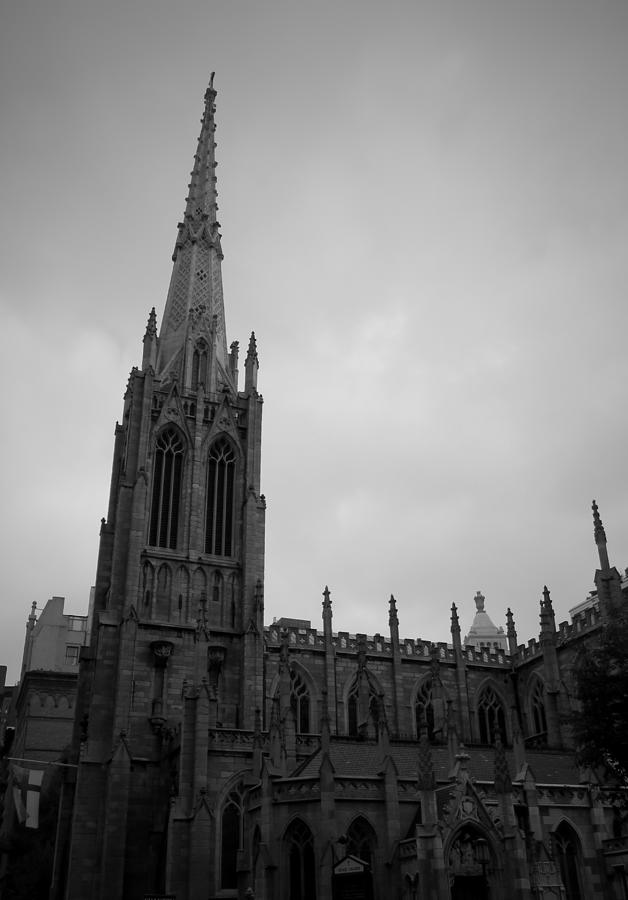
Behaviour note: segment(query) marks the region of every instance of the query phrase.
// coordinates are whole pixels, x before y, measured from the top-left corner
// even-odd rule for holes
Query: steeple
[[[150,311],[143,341],[142,366],[131,371],[120,422],[116,427],[107,519],[102,521],[95,586],[90,664],[81,668],[76,723],[89,722],[89,746],[76,728],[72,754],[82,773],[77,779],[75,815],[69,821],[68,900],[82,900],[86,895],[141,896],[146,885],[159,886],[165,870],[173,874],[172,893],[189,900],[187,865],[187,838],[181,830],[165,847],[164,868],[155,858],[141,871],[117,863],[137,857],[150,840],[154,815],[166,818],[171,807],[170,789],[135,786],[127,776],[131,757],[141,756],[153,767],[181,734],[187,756],[178,773],[174,805],[193,812],[198,834],[206,835],[208,806],[220,814],[225,770],[213,755],[210,736],[217,728],[242,730],[255,737],[245,766],[256,780],[261,763],[259,714],[267,694],[263,610],[265,497],[260,491],[263,399],[255,388],[238,393],[238,343],[227,350],[221,276],[222,255],[217,214],[214,144],[215,89],[209,84],[183,219],[174,246],[172,277],[158,337],[156,312]],[[291,707],[291,677],[286,643],[283,652],[278,709],[273,712],[270,741],[272,761],[286,770],[296,759],[295,717]],[[204,838],[190,864],[203,880],[202,891],[214,895],[223,885],[207,856]],[[125,771],[107,765],[117,754],[122,730],[127,732]],[[134,680],[150,687],[141,706],[134,699]],[[257,351],[253,340],[248,367],[257,375]],[[136,800],[138,814],[127,829],[127,811]],[[176,661],[170,674],[161,665],[167,653]]]
[[[206,392],[220,392],[226,387],[237,391],[228,357],[221,272],[222,249],[217,216],[217,200],[215,146],[215,92],[212,75],[205,95],[205,104],[183,220],[179,225],[173,255],[173,270],[160,334],[156,374],[161,378],[176,376],[186,388],[194,390],[202,383]]]

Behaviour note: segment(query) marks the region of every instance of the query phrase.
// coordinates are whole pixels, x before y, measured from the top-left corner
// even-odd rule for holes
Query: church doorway
[[[488,884],[486,878],[482,875],[459,875],[454,877],[454,880],[451,891],[451,900],[490,900]]]
[[[451,900],[497,900],[496,895],[490,891],[490,883],[495,873],[493,854],[486,838],[477,826],[471,824],[457,832],[449,848],[448,863]]]

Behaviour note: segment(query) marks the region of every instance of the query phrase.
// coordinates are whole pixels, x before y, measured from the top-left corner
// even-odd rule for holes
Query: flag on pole
[[[19,822],[29,828],[36,829],[39,825],[39,803],[44,770],[28,769],[12,764],[11,766],[13,795],[16,813]]]

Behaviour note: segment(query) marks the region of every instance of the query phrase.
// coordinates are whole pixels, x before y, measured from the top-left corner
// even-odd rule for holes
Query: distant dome
[[[464,646],[470,645],[478,649],[502,650],[507,652],[507,640],[502,627],[496,627],[484,609],[485,598],[479,590],[475,595],[476,613],[468,633],[464,640]]]

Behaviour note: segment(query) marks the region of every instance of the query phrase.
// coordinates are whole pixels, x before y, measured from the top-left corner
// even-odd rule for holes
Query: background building
[[[58,763],[64,761],[73,733],[80,649],[89,641],[88,617],[64,614],[64,597],[51,597],[38,616],[34,602],[27,623],[20,682],[13,688],[6,690],[3,702],[3,740],[0,773],[2,787],[0,837],[0,897],[47,896],[51,879],[60,792],[63,780]],[[28,829],[17,817],[12,788],[15,781],[13,770],[15,763],[22,768],[44,770],[41,788],[39,828],[35,831]]]
[[[132,368],[116,433],[109,509],[102,523],[90,645],[82,650],[73,752],[79,776],[67,769],[52,895],[69,898],[136,898],[148,893],[169,893],[181,900],[242,897],[249,885],[266,900],[324,900],[351,888],[373,897],[439,898],[621,897],[625,856],[620,836],[613,836],[613,798],[574,764],[570,719],[576,706],[572,676],[581,650],[623,601],[621,577],[609,564],[604,531],[595,508],[598,603],[557,627],[549,591],[542,592],[539,638],[520,646],[510,609],[505,634],[488,619],[480,594],[468,645],[462,641],[457,609],[451,608],[451,633],[440,643],[402,638],[395,598],[388,602],[386,633],[371,635],[333,631],[331,593],[323,591],[321,629],[288,617],[264,626],[264,498],[260,484],[262,398],[257,389],[258,358],[255,336],[251,334],[240,380],[239,346],[226,340],[215,168],[215,91],[210,83],[184,216],[175,241],[173,273],[159,336],[155,311],[150,312],[140,368]]]

